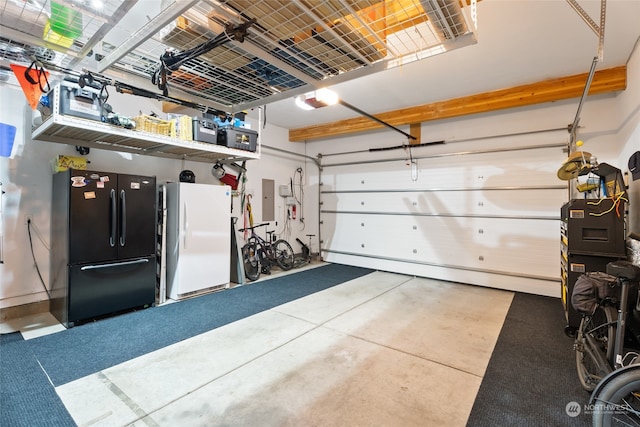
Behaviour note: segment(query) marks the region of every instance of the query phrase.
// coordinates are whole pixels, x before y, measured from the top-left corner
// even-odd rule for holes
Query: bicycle
[[[261,273],[270,275],[271,269],[274,265],[278,265],[284,271],[290,270],[294,265],[294,253],[292,247],[286,240],[282,239],[277,240],[273,243],[271,243],[274,231],[266,231],[268,240],[264,239],[257,234],[254,229],[264,226],[269,225],[266,223],[257,225],[237,230],[242,232],[246,230],[251,230],[251,234],[242,248],[242,255],[246,278],[254,282],[260,277]]]
[[[637,363],[618,369],[608,375],[597,385],[592,394],[589,403],[589,408],[592,408],[592,421],[594,427],[623,426],[635,426],[640,425],[640,360]]]
[[[629,262],[619,260],[607,264],[606,273],[588,273],[581,276],[576,283],[572,297],[574,308],[583,314],[574,344],[576,355],[576,365],[579,379],[582,386],[586,391],[592,392],[600,381],[612,372],[633,363],[638,359],[640,344],[640,302],[638,298],[638,283],[640,279],[640,268]],[[594,288],[589,294],[588,279]]]

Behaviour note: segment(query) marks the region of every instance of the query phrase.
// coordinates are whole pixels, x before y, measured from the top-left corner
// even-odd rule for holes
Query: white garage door
[[[556,135],[555,142],[547,142],[542,145],[518,145],[517,139],[509,141],[508,147],[461,151],[458,144],[439,146],[437,154],[430,154],[434,150],[424,146],[412,149],[413,167],[397,156],[402,153],[389,151],[371,160],[365,155],[358,160],[341,161],[339,156],[323,160],[321,180],[320,232],[323,257],[329,261],[421,276],[552,296],[560,295],[560,208],[568,197],[566,183],[557,179],[556,170],[565,157],[566,144]]]

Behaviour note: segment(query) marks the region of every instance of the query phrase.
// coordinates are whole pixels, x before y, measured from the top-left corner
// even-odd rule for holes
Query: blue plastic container
[[[11,155],[16,133],[16,127],[8,124],[0,123],[0,156],[5,157],[10,157]]]

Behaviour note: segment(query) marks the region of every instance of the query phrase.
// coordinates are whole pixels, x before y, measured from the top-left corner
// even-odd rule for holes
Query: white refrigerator
[[[228,287],[230,280],[231,225],[231,186],[226,186],[176,182],[166,183],[166,275],[167,295],[170,299],[177,300],[203,293]]]

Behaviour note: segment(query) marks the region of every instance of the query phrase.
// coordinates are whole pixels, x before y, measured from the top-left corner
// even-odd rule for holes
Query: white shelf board
[[[146,155],[212,163],[221,159],[241,160],[260,159],[260,143],[256,152],[234,149],[219,145],[194,141],[186,141],[147,132],[127,129],[106,123],[53,113],[45,122],[32,131],[32,139],[51,142]]]

